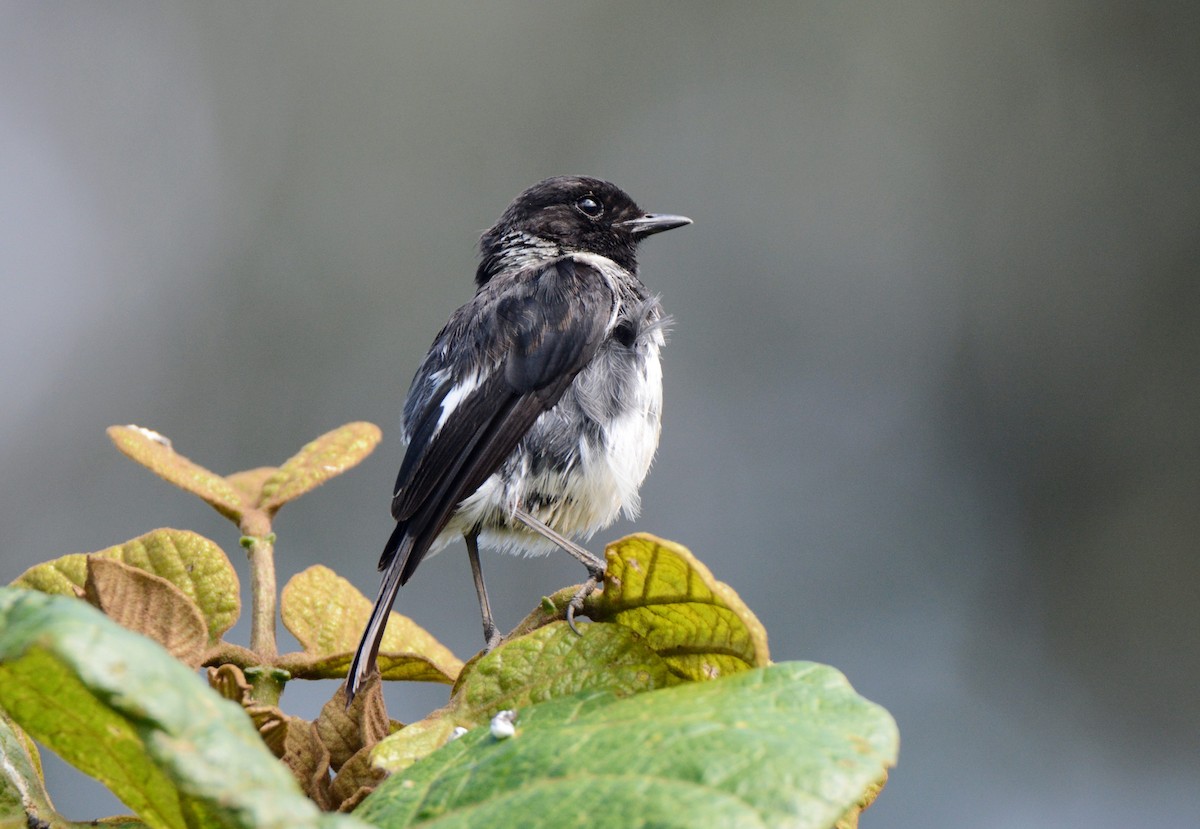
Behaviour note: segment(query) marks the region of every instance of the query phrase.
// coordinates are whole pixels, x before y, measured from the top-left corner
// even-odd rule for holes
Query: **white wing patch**
[[[450,416],[466,397],[482,384],[484,377],[477,373],[473,373],[468,375],[448,391],[441,403],[441,409],[435,432],[440,430]]]

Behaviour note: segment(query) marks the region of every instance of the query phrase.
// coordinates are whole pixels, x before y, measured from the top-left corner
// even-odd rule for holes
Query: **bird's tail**
[[[407,557],[401,547],[411,546],[412,540],[407,534],[404,522],[399,522],[389,539],[385,548],[383,561],[387,561],[379,592],[366,627],[349,668],[346,686],[347,706],[351,702],[369,673],[376,668],[376,662],[381,642],[392,607],[401,584],[402,564]]]

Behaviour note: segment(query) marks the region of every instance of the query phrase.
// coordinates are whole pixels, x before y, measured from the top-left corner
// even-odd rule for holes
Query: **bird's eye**
[[[594,197],[589,195],[579,198],[575,204],[576,208],[589,217],[594,218],[598,217],[603,211],[603,205]]]

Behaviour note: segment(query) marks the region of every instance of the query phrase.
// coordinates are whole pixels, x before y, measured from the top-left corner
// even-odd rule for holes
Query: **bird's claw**
[[[484,626],[485,647],[483,653],[489,653],[503,642],[504,637],[494,623],[489,623],[491,620],[486,620]]]
[[[598,575],[589,569],[589,579],[576,592],[567,605],[566,614],[566,620],[571,631],[577,635],[582,635],[575,622],[575,617],[578,612],[583,609],[583,604],[586,598],[599,587],[602,581],[603,570]]]

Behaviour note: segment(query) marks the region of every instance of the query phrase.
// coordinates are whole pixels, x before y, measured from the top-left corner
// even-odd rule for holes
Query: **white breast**
[[[645,345],[644,369],[623,391],[624,411],[608,423],[604,438],[605,451],[598,451],[582,434],[578,439],[578,461],[565,473],[548,469],[530,475],[530,458],[523,459],[522,474],[503,476],[499,473],[490,477],[474,494],[465,500],[435,546],[450,542],[472,526],[481,525],[480,542],[486,546],[508,552],[541,555],[557,549],[553,543],[510,521],[513,509],[520,506],[563,535],[585,539],[614,522],[623,511],[627,518],[636,518],[640,508],[639,488],[648,473],[659,441],[662,406],[662,374],[659,354],[663,339],[661,331],[655,330]],[[557,497],[550,503],[543,496],[553,492]],[[554,411],[545,413],[542,418],[555,418]]]

